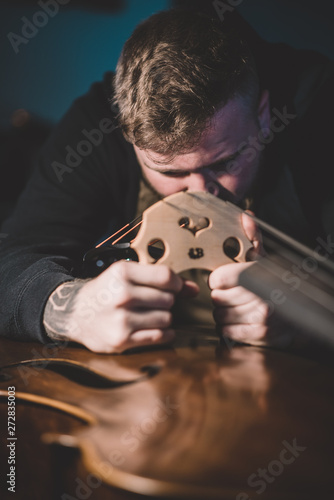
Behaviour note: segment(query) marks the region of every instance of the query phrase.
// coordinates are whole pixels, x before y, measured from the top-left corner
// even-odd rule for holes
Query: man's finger
[[[152,345],[168,343],[175,339],[175,330],[171,329],[164,329],[166,330],[158,329],[149,329],[147,330],[141,330],[133,333],[130,337],[128,341],[125,349],[136,347]]]
[[[212,290],[211,295],[212,302],[216,306],[229,306],[231,305],[236,306],[248,303],[255,299],[256,295],[241,286],[237,286],[230,289],[226,289],[224,290],[220,289],[216,289]]]
[[[179,292],[179,296],[183,298],[192,298],[198,295],[200,289],[198,284],[190,280],[184,280],[183,286],[181,291]]]
[[[242,222],[243,228],[248,239],[253,243],[254,250],[257,255],[263,255],[263,246],[262,241],[261,232],[258,226],[252,218],[251,215],[255,215],[251,211],[247,211],[242,214]]]
[[[247,261],[247,263],[233,263],[224,265],[219,267],[212,272],[209,277],[208,284],[211,289],[219,289],[223,290],[228,289],[235,287],[239,285],[239,276],[242,271],[246,270],[250,266],[255,264]]]
[[[181,291],[183,285],[183,281],[181,278],[165,265],[140,264],[137,262],[132,262],[120,261],[111,265],[104,273],[112,273],[117,278],[126,282],[129,282],[135,285],[147,286],[175,293],[177,293]]]

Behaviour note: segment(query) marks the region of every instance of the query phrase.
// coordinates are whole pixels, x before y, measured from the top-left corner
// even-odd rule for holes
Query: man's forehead
[[[228,154],[222,147],[215,153],[211,152],[208,154],[204,154],[196,153],[188,155],[176,156],[171,162],[155,163],[147,154],[147,152],[141,151],[140,162],[146,167],[152,170],[159,172],[173,171],[178,172],[194,172],[202,169],[209,168],[225,163],[234,159],[240,154],[240,150],[238,149]]]
[[[249,116],[241,99],[233,99],[216,112],[214,116],[208,124],[197,144],[186,153],[172,156],[159,154],[149,150],[140,150],[135,147],[136,153],[149,168],[152,167],[157,170],[165,170],[166,167],[178,169],[197,168],[214,163],[220,159],[228,158],[236,153],[240,144],[244,139],[249,121]]]
[[[141,159],[146,165],[158,168],[165,169],[166,167],[179,168],[186,168],[203,161],[210,161],[210,163],[216,159],[221,153],[221,148],[217,147],[215,151],[213,149],[207,150],[200,148],[193,149],[192,151],[182,154],[174,156],[156,154],[155,152],[146,150],[137,150]]]

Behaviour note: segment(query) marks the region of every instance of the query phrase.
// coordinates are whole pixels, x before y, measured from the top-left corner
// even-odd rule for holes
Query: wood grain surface
[[[75,345],[47,346],[1,340],[0,401],[1,461],[2,481],[7,468],[7,386],[16,386],[17,488],[15,498],[54,499],[89,498],[93,499],[180,498],[248,500],[257,498],[275,500],[333,498],[334,390],[334,373],[330,363],[273,350],[222,343],[212,330],[178,330],[177,340],[172,347],[137,351],[121,355],[104,355],[92,353]],[[6,487],[2,483],[1,489],[6,499]]]

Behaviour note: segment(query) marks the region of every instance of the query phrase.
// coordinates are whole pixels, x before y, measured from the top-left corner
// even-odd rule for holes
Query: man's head
[[[116,70],[115,87],[115,101],[119,108],[119,123],[126,138],[133,144],[144,174],[155,189],[165,196],[184,188],[209,190],[200,183],[197,174],[206,179],[218,171],[217,181],[232,193],[232,199],[243,197],[250,185],[249,177],[257,170],[259,159],[255,161],[256,165],[249,165],[242,184],[235,185],[232,178],[224,185],[220,178],[228,161],[241,156],[240,144],[246,141],[248,136],[262,125],[258,108],[267,106],[267,94],[260,96],[258,77],[252,56],[246,44],[237,33],[225,28],[224,23],[196,13],[172,10],[155,14],[138,26],[124,47]]]

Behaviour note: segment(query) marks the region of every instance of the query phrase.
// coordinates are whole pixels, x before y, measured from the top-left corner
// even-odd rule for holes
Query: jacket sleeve
[[[42,150],[36,163],[33,175],[20,198],[13,214],[4,224],[1,230],[0,249],[0,334],[13,339],[47,341],[43,325],[43,314],[45,305],[50,294],[58,285],[75,277],[85,251],[107,232],[110,220],[117,224],[130,215],[123,208],[127,199],[135,200],[135,184],[128,170],[136,167],[133,151],[123,138],[119,129],[115,128],[115,123],[101,84],[94,84],[87,95],[76,100],[54,131]]]

